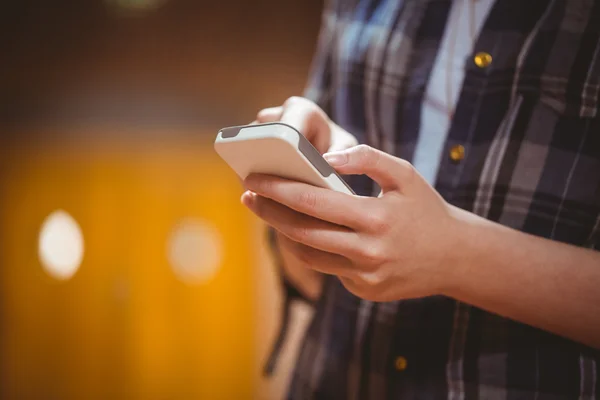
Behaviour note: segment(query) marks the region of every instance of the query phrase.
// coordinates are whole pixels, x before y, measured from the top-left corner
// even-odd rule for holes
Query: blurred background
[[[297,343],[310,312],[299,308],[282,362],[271,380],[261,377],[261,368],[278,328],[280,305],[279,283],[264,242],[263,226],[238,202],[242,192],[234,173],[216,156],[211,145],[219,128],[251,122],[259,109],[283,102],[288,96],[301,94],[316,42],[323,0],[278,1],[274,0],[8,0],[0,2],[0,395],[2,399],[277,399],[283,395]]]

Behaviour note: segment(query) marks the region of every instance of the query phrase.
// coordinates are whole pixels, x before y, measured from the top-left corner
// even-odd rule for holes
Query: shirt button
[[[485,52],[478,52],[474,57],[474,63],[480,68],[485,68],[489,66],[492,62],[492,57],[489,53]]]
[[[464,159],[465,155],[465,150],[464,146],[460,145],[454,145],[450,150],[449,155],[450,159],[454,162],[459,162]]]
[[[394,364],[397,371],[402,371],[406,370],[407,366],[407,360],[405,357],[399,356],[395,359],[395,360]]]

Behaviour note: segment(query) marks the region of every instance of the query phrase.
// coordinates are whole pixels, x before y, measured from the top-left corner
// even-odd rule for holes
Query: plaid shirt
[[[446,156],[441,160],[435,188],[450,203],[491,220],[531,234],[584,247],[600,249],[600,0],[497,0],[474,45],[472,56],[465,60],[465,79],[444,146],[445,155],[456,145],[464,146],[465,158],[457,162]],[[290,399],[585,399],[600,398],[600,358],[597,350],[442,296],[386,303],[365,302],[349,293],[335,277],[329,277],[302,346],[289,390]],[[452,4],[450,0],[332,0],[326,5],[318,48],[306,96],[316,101],[337,123],[365,143],[410,161],[416,146],[425,91]],[[350,182],[358,193],[370,196],[378,190],[368,178],[352,177]],[[479,51],[491,54],[492,64],[481,68],[472,59]]]

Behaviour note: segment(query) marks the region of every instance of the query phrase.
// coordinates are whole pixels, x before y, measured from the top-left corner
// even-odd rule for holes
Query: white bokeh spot
[[[66,212],[62,210],[58,210],[51,213],[44,221],[40,231],[38,252],[42,266],[47,273],[54,278],[61,280],[66,280],[71,278],[79,268],[83,259],[84,249],[84,240],[80,227],[74,218]]]
[[[167,258],[174,272],[179,279],[187,283],[196,284],[204,284],[211,280],[217,273],[222,260],[222,241],[220,232],[211,224],[206,221],[191,218],[183,220],[175,226],[168,241],[167,248]]]

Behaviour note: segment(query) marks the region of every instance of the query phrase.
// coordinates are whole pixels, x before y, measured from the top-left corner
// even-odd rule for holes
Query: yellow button
[[[491,64],[492,62],[492,57],[489,53],[483,52],[478,52],[474,57],[474,61],[476,65],[480,68],[485,68]]]
[[[450,150],[449,155],[451,160],[455,162],[458,162],[464,159],[465,155],[465,150],[464,146],[460,145],[454,145]]]
[[[400,371],[404,371],[407,367],[407,359],[404,357],[400,356],[395,359],[395,363],[394,363],[396,370]]]

